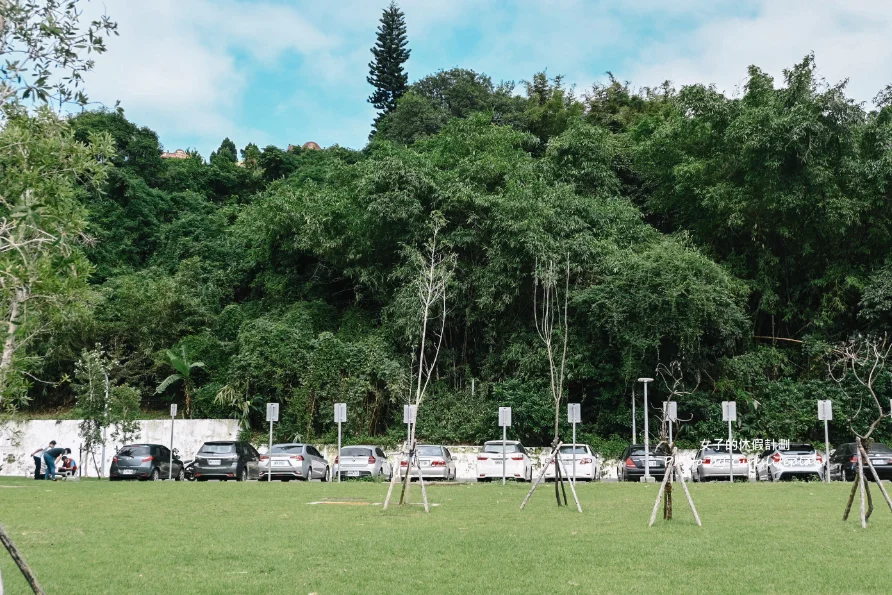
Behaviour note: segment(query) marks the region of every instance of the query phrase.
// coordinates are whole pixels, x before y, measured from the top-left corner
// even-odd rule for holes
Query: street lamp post
[[[633,431],[632,444],[636,443],[637,439],[636,414],[636,407],[634,389],[633,387],[632,392],[632,429]]]
[[[645,377],[637,379],[644,384],[644,438],[645,460],[644,481],[648,483],[652,479],[649,471],[650,467],[649,444],[649,426],[648,403],[648,383],[652,382],[653,378],[643,378]]]

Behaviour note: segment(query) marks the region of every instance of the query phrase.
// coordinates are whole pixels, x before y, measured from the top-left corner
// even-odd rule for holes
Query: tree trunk
[[[7,380],[16,346],[16,334],[20,325],[19,320],[19,313],[21,304],[25,301],[25,292],[22,288],[17,288],[14,293],[10,303],[9,316],[7,323],[7,330],[2,353],[0,357],[0,403],[2,403],[2,396],[7,384]]]

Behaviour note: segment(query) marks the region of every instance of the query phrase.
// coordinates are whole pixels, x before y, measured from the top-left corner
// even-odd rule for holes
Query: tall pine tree
[[[403,67],[403,63],[409,58],[410,50],[406,49],[407,41],[407,32],[404,15],[394,1],[384,11],[377,32],[377,40],[375,46],[371,49],[374,59],[369,65],[370,73],[366,80],[376,88],[368,100],[380,111],[376,117],[373,128],[376,129],[381,119],[395,108],[397,100],[404,94],[407,88],[408,76]]]

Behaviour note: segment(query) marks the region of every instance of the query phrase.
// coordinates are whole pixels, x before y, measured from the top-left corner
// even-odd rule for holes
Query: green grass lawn
[[[552,489],[539,489],[525,511],[518,510],[528,485],[432,485],[428,495],[438,505],[427,515],[417,506],[381,511],[387,484],[367,483],[113,483],[94,481],[45,483],[4,477],[0,481],[0,518],[49,593],[412,593],[889,593],[892,589],[892,514],[876,493],[876,511],[867,531],[861,529],[856,515],[848,523],[841,520],[848,486],[842,484],[794,483],[708,484],[691,486],[704,526],[697,528],[679,489],[675,495],[676,520],[647,525],[657,486],[605,483],[578,486],[584,513],[556,507]],[[0,564],[8,594],[27,593],[27,586],[7,554],[1,550]],[[325,498],[355,498],[355,505],[310,505]]]

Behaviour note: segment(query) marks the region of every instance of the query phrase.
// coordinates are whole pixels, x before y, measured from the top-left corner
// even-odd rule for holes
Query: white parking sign
[[[278,422],[279,414],[279,403],[267,403],[266,421],[273,422]]]
[[[499,426],[508,427],[512,425],[511,415],[512,413],[511,407],[499,407]]]

